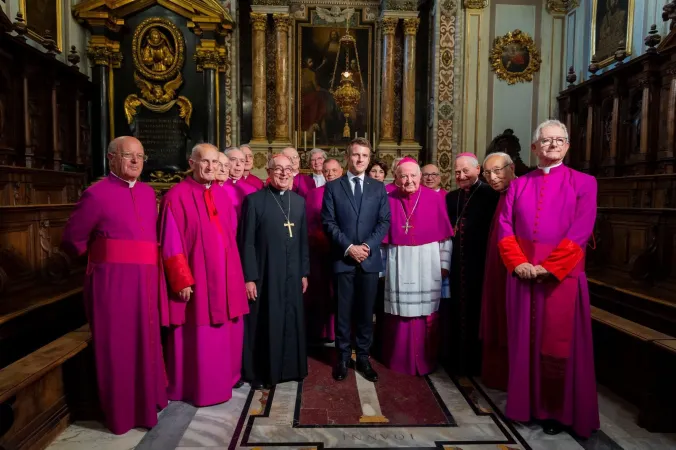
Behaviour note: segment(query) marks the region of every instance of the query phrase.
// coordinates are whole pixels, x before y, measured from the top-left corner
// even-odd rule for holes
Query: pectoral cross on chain
[[[286,227],[287,227],[289,232],[289,237],[293,237],[291,226],[292,228],[294,225],[294,223],[290,223],[290,222],[288,219],[287,222],[282,225]]]
[[[415,226],[410,226],[407,221],[406,224],[403,226],[401,227],[405,229],[405,234],[408,234],[409,229],[414,227]]]

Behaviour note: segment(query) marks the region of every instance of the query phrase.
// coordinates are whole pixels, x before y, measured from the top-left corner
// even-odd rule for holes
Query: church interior
[[[0,450],[41,449],[59,450],[292,448],[595,449],[675,449],[676,445],[676,1],[661,0],[0,0]],[[107,144],[117,136],[137,136],[149,157],[141,178],[156,190],[157,198],[188,175],[187,157],[194,145],[207,141],[222,150],[248,143],[253,153],[253,173],[265,180],[268,157],[290,146],[299,150],[302,173],[310,173],[310,150],[318,147],[343,164],[346,144],[356,136],[371,141],[374,156],[390,165],[403,156],[438,167],[443,189],[455,190],[454,162],[458,153],[474,153],[480,162],[491,152],[507,152],[521,177],[537,166],[530,142],[536,126],[547,119],[559,119],[570,130],[567,166],[595,177],[598,184],[597,217],[586,257],[601,427],[587,439],[565,432],[550,437],[535,425],[511,421],[504,414],[507,393],[486,387],[480,377],[456,376],[441,367],[427,376],[402,375],[373,361],[381,379],[373,384],[352,371],[342,384],[331,379],[330,349],[323,347],[310,352],[308,378],[261,390],[238,386],[229,402],[202,408],[176,401],[160,412],[158,426],[114,436],[103,424],[97,391],[91,332],[82,302],[87,258],[72,258],[60,249],[64,227],[84,189],[108,173]]]

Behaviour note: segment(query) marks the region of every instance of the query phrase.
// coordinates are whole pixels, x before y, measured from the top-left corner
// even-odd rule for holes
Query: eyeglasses
[[[497,168],[490,170],[485,170],[483,171],[483,175],[486,179],[487,178],[492,174],[490,173],[497,175],[495,176],[500,176],[509,165],[508,163],[507,165]]]
[[[559,146],[561,146],[568,142],[568,138],[557,137],[555,138],[544,138],[539,140],[540,144],[544,146],[549,146],[553,144],[551,143],[554,143]]]
[[[289,174],[293,173],[293,169],[291,168],[285,168],[277,167],[273,169],[273,172],[276,174],[280,174],[284,173]]]
[[[143,162],[148,161],[148,156],[144,154],[134,154],[126,152],[121,152],[123,153],[119,153],[122,158],[126,160],[131,160],[135,157],[137,159],[139,159],[145,161]]]
[[[422,176],[424,178],[432,178],[440,176],[440,173],[435,172],[433,173],[423,173]]]

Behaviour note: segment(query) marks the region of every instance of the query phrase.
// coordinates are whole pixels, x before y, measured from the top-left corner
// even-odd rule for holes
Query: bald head
[[[215,180],[216,175],[219,170],[219,150],[214,146],[204,142],[193,147],[189,161],[190,168],[193,170],[192,176],[199,184],[208,184]]]
[[[512,159],[507,153],[495,153],[486,157],[483,163],[484,177],[494,190],[501,192],[506,190],[511,182],[515,178],[514,165]]]
[[[429,164],[422,167],[422,184],[427,187],[436,191],[439,189],[441,181],[440,172],[437,166]]]
[[[142,145],[139,140],[134,137],[128,136],[121,136],[110,142],[107,150],[110,170],[119,177],[127,181],[133,182],[140,176],[143,169],[145,158],[145,153]]]
[[[230,162],[230,171],[229,175],[231,179],[235,181],[239,180],[243,176],[245,171],[246,157],[244,152],[238,148],[234,147],[226,151],[226,154]]]
[[[335,159],[332,158],[327,160],[323,163],[323,167],[322,172],[327,182],[332,181],[336,179],[341,177],[343,173],[343,169],[339,162]]]
[[[292,147],[287,147],[283,149],[281,153],[289,158],[293,166],[294,174],[299,172],[300,160],[298,153],[296,149]]]

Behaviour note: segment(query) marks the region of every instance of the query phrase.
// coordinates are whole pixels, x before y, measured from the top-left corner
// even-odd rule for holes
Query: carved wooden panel
[[[85,185],[85,177],[84,173],[62,172],[45,170],[29,169],[18,167],[0,166],[0,206],[10,206],[44,204],[68,204],[77,202]]]
[[[676,175],[653,175],[651,176],[638,176],[607,178],[598,178],[598,203],[599,207],[650,208],[676,208]]]

